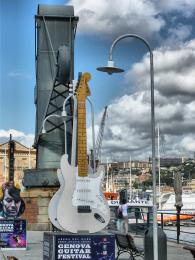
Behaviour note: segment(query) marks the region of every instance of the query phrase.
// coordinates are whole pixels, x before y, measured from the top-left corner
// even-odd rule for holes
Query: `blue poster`
[[[79,259],[102,260],[114,260],[115,258],[115,239],[114,235],[98,235],[95,234],[91,235],[57,235],[56,238],[56,246],[55,244],[56,252],[55,259]]]
[[[0,219],[0,248],[13,249],[26,249],[26,220],[20,219],[8,220],[10,219]]]

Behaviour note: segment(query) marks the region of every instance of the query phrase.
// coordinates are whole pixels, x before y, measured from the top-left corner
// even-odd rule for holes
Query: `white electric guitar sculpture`
[[[57,208],[57,220],[62,229],[66,230],[73,233],[84,232],[94,233],[99,231],[106,227],[110,219],[110,212],[108,204],[101,190],[101,186],[104,176],[104,167],[99,167],[96,173],[88,173],[87,145],[86,126],[86,97],[90,95],[90,91],[87,83],[90,79],[90,73],[84,73],[81,77],[78,88],[76,93],[77,97],[78,114],[77,117],[77,162],[78,166],[74,167],[69,164],[67,156],[62,156],[61,163],[61,171],[64,181],[64,186],[59,198]]]
[[[60,225],[57,219],[57,206],[59,202],[59,199],[64,188],[64,179],[63,177],[60,169],[58,169],[57,172],[58,180],[59,178],[60,187],[57,191],[53,196],[51,200],[50,201],[48,208],[48,214],[51,222],[54,226],[60,230],[64,230],[63,229]],[[68,156],[67,154],[62,156],[64,156],[64,157]]]

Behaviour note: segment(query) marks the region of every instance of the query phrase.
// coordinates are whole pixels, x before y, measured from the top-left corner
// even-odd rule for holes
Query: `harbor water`
[[[195,244],[195,228],[194,226],[184,227],[186,226],[181,226],[180,229],[180,233],[179,240],[181,243],[194,244]],[[172,227],[170,226],[166,227],[165,225],[164,230],[166,234],[168,239],[175,240],[177,240],[177,230],[176,226]]]

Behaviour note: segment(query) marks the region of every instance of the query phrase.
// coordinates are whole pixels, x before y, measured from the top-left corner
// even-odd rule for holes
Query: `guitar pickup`
[[[91,209],[90,206],[86,205],[83,206],[83,205],[79,206],[77,208],[78,213],[91,213]]]

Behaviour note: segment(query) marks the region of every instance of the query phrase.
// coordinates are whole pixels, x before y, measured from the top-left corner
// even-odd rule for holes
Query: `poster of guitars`
[[[27,245],[26,226],[26,220],[22,219],[0,219],[0,248],[13,249],[23,249],[25,250]]]
[[[53,220],[53,216],[56,215],[56,221],[51,222],[59,229],[68,231],[73,233],[84,232],[94,233],[99,231],[106,227],[110,219],[110,212],[108,204],[102,192],[101,187],[104,176],[104,168],[100,165],[94,174],[88,165],[87,148],[86,117],[86,100],[89,95],[90,97],[90,91],[88,83],[91,77],[89,73],[84,73],[80,78],[78,86],[76,90],[77,106],[77,147],[75,148],[77,153],[77,165],[70,165],[68,161],[68,155],[64,154],[61,159],[60,170],[58,170],[58,176],[61,186],[57,196],[54,195],[54,200],[50,202],[49,218]]]

